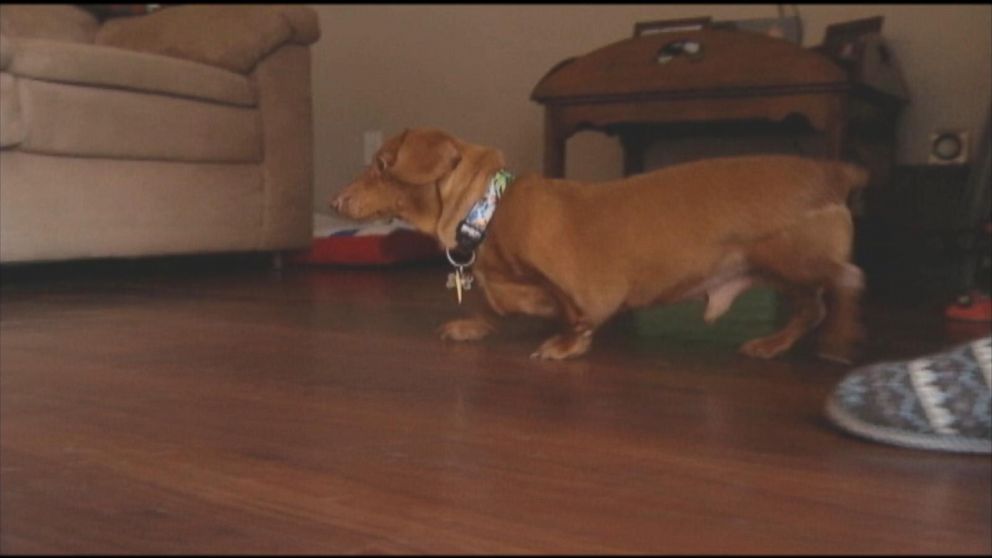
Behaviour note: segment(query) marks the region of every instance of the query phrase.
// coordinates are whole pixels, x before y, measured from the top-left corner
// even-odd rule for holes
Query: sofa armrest
[[[314,163],[310,48],[290,43],[281,47],[261,61],[250,76],[258,93],[262,130],[263,174],[265,187],[262,231],[259,249],[304,248],[312,242],[313,182]]]
[[[311,8],[299,5],[183,5],[159,10],[144,16],[115,18],[106,22],[98,31],[95,40],[96,44],[181,58],[220,67],[242,74],[249,74],[257,63],[285,44],[309,45],[320,38],[319,22],[316,14]]]

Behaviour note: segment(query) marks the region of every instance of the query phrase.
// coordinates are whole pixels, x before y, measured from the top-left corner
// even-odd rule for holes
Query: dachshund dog
[[[686,163],[604,183],[585,183],[530,174],[507,182],[493,195],[494,176],[506,176],[504,156],[499,150],[463,141],[438,129],[409,129],[385,142],[363,174],[332,200],[330,205],[344,216],[360,220],[397,217],[437,239],[443,248],[457,252],[474,236],[474,274],[485,295],[486,307],[476,314],[444,324],[440,329],[441,338],[464,341],[481,339],[495,330],[497,318],[512,312],[561,320],[565,330],[543,342],[531,356],[559,360],[587,353],[596,329],[619,311],[701,297],[707,300],[703,319],[710,324],[726,312],[738,295],[759,282],[777,288],[788,300],[792,314],[780,331],[744,343],[739,351],[751,357],[772,358],[784,352],[819,325],[817,354],[831,360],[851,363],[864,336],[860,320],[860,298],[864,287],[863,272],[851,262],[853,223],[845,200],[853,189],[864,187],[869,177],[864,169],[844,162],[779,155],[723,157]],[[469,217],[485,199],[498,201],[484,230],[464,231]]]

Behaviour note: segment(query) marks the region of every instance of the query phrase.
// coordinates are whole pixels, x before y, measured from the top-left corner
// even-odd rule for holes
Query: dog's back
[[[635,210],[627,217],[643,224],[651,223],[655,214],[666,215],[675,227],[697,234],[711,234],[714,240],[734,240],[743,241],[763,236],[789,226],[807,212],[831,205],[845,205],[851,191],[867,184],[867,173],[855,166],[841,162],[780,155],[729,157],[685,163],[605,185],[609,189],[627,192],[618,196],[603,191],[596,205],[609,204],[609,200],[629,199],[628,205]],[[658,224],[669,231],[673,226]]]
[[[663,243],[662,253],[670,253],[686,241],[697,249],[701,242],[744,242],[770,234],[789,226],[808,212],[832,205],[844,205],[851,191],[866,185],[868,175],[863,169],[843,162],[778,155],[717,158],[681,164],[619,180],[599,183],[585,183],[561,179],[548,179],[534,175],[522,177],[508,192],[505,215],[512,220],[511,228],[528,232],[526,242],[541,244],[540,236],[572,237],[582,251],[607,250],[614,253],[632,250],[632,256],[641,256],[655,244]]]

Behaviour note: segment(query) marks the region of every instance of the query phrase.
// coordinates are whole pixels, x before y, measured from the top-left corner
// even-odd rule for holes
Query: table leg
[[[845,96],[835,96],[830,106],[830,110],[825,129],[827,144],[827,157],[837,160],[841,159],[844,154],[844,138],[846,131],[847,105],[847,101]]]
[[[625,132],[620,134],[620,139],[623,152],[623,172],[624,176],[643,173],[645,169],[645,153],[648,141],[641,132]]]
[[[558,120],[553,113],[551,109],[545,109],[545,116],[544,143],[544,173],[547,177],[554,178],[563,178],[565,175],[565,151],[567,136],[560,126]]]
[[[844,125],[842,121],[836,120],[828,126],[829,127],[825,130],[827,146],[827,156],[832,159],[841,159],[843,155]]]

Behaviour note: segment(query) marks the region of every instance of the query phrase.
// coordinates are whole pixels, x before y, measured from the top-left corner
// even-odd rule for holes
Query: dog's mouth
[[[366,221],[393,220],[394,216],[389,212],[384,210],[380,210],[372,213],[365,217],[361,218],[361,220]]]
[[[339,214],[352,220],[365,222],[383,220],[388,220],[394,217],[391,212],[384,208],[374,209],[368,209],[360,207],[354,207],[354,204],[343,204],[340,206],[333,206]]]

